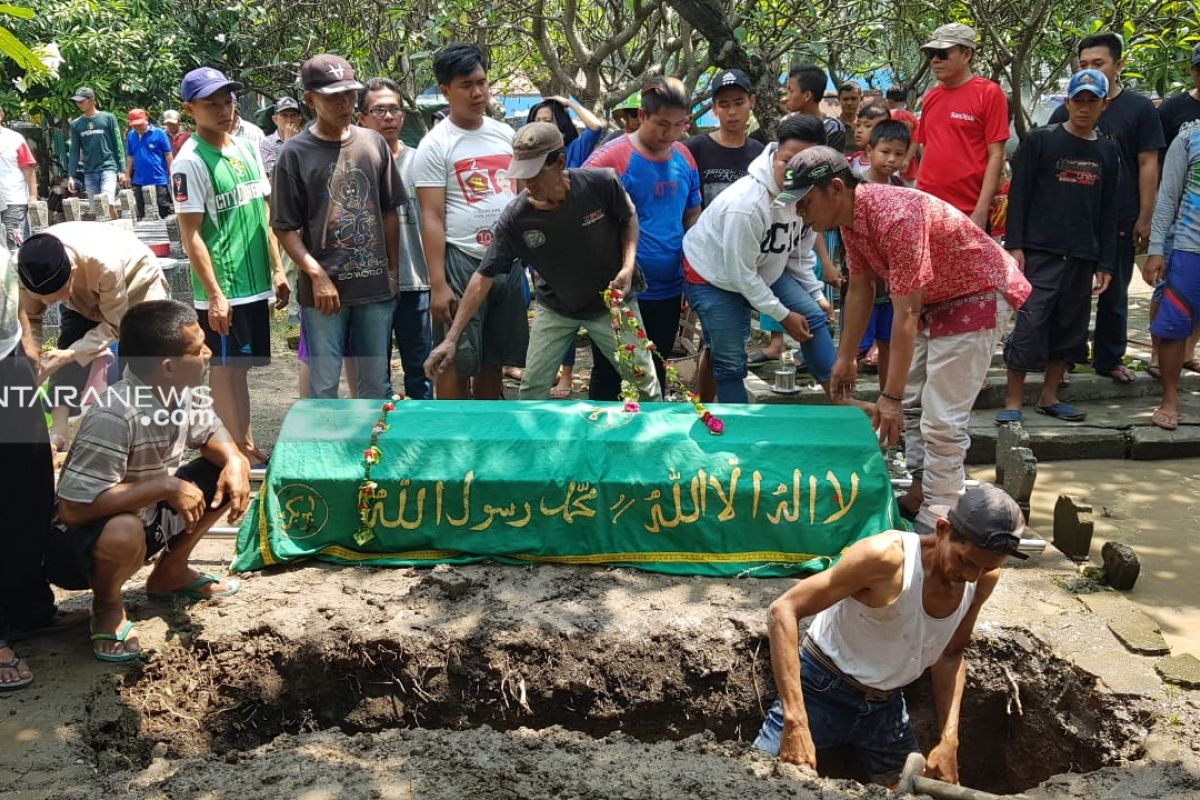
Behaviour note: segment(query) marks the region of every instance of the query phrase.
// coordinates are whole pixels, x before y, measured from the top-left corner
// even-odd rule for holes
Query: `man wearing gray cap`
[[[982,229],[986,229],[990,204],[999,186],[1004,159],[1004,145],[1009,135],[1007,98],[997,83],[972,74],[972,66],[978,47],[976,33],[970,26],[951,22],[936,29],[930,41],[921,46],[921,54],[929,60],[931,74],[940,82],[924,95],[921,118],[914,133],[913,144],[923,149],[917,187],[951,204],[967,215]]]
[[[601,293],[609,287],[627,296],[646,285],[636,266],[638,217],[616,173],[610,169],[565,169],[565,143],[557,125],[536,121],[520,128],[512,142],[514,153],[508,172],[509,179],[526,181],[524,190],[506,207],[492,228],[493,238],[477,271],[470,279],[448,333],[426,360],[426,373],[432,380],[453,361],[458,341],[486,298],[497,275],[507,275],[514,265],[529,264],[538,274],[538,305],[531,331],[519,398],[523,400],[549,400],[562,354],[583,326],[599,351],[613,361],[618,345]],[[643,399],[660,400],[661,391],[650,352],[637,348],[632,375],[621,377],[635,381]],[[641,323],[636,299],[628,306]]]
[[[982,607],[998,582],[1000,568],[1009,556],[1027,558],[1018,548],[1025,525],[1017,503],[997,486],[986,484],[968,490],[952,507],[939,507],[935,532],[924,535],[893,530],[864,539],[851,546],[832,569],[798,582],[771,605],[768,627],[773,671],[779,697],[768,713],[754,746],[780,756],[781,760],[820,770],[822,775],[851,776],[887,785],[895,782],[908,754],[920,749],[907,712],[903,689],[929,669],[942,734],[928,755],[926,775],[952,783],[958,783],[958,725],[966,672],[965,651]],[[800,620],[814,616],[801,641]],[[835,755],[849,755],[849,763],[835,763]]]
[[[85,190],[90,197],[103,196],[107,198],[110,216],[113,220],[119,216],[116,197],[118,184],[126,187],[127,183],[123,170],[126,158],[117,121],[113,114],[98,110],[95,91],[88,87],[81,87],[72,98],[82,115],[71,122],[69,151],[67,160],[68,186],[73,191],[77,189],[76,175],[83,174]]]

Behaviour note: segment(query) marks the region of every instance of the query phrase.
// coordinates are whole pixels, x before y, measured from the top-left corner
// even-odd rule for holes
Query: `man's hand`
[[[835,363],[831,373],[830,389],[833,400],[846,400],[853,399],[855,393],[858,368],[857,359],[852,358],[846,359],[839,357]]]
[[[986,232],[987,228],[990,208],[986,207],[985,208],[974,210],[970,215],[971,220],[980,228]]]
[[[903,413],[902,404],[893,399],[881,395],[876,402],[875,413],[873,420],[878,431],[881,444],[885,447],[890,447],[898,442],[903,429]]]
[[[285,271],[281,267],[274,270],[272,279],[274,287],[276,300],[275,305],[275,309],[283,309],[287,307],[291,297],[291,287]]]
[[[457,297],[448,284],[442,284],[431,288],[430,303],[430,308],[433,319],[448,326],[452,324],[458,301]]]
[[[1146,260],[1142,268],[1143,280],[1152,287],[1165,278],[1166,264],[1164,256],[1160,255],[1151,255]]]
[[[328,315],[336,314],[340,309],[340,296],[336,287],[325,271],[322,269],[310,275],[312,286],[314,305],[319,312]]]
[[[632,270],[621,269],[609,284],[609,289],[618,291],[624,296],[629,292],[632,282],[633,274]]]
[[[432,350],[424,365],[425,376],[432,380],[437,378],[440,373],[453,362],[456,352],[456,342],[446,337],[437,347]]]
[[[1149,238],[1151,230],[1151,218],[1138,219],[1133,230],[1133,237],[1135,248],[1140,251],[1145,249],[1149,242]]]
[[[952,784],[959,784],[959,774],[957,756],[958,741],[948,741],[944,739],[929,753],[924,776]]]
[[[218,335],[225,336],[229,334],[232,316],[232,308],[224,294],[218,293],[209,298],[208,319],[209,325]]]
[[[783,728],[779,757],[781,761],[809,768],[815,772],[817,768],[817,752],[808,725],[804,723],[789,723],[786,719]]]
[[[1016,262],[1018,268],[1023,274],[1025,271],[1026,263],[1023,249],[1011,249],[1007,252],[1013,257]]]
[[[41,354],[38,372],[38,378],[39,384],[75,359],[76,351],[69,349],[54,349]]]
[[[1091,295],[1096,296],[1102,294],[1108,289],[1111,283],[1112,275],[1108,273],[1098,272],[1095,277],[1095,287]]]
[[[794,339],[799,342],[806,342],[813,338],[808,321],[804,316],[796,312],[790,312],[781,322],[785,330]]]
[[[167,503],[184,518],[187,531],[190,533],[206,511],[203,492],[194,484],[188,481],[173,477],[168,479],[173,482],[170,495],[166,499]]]
[[[242,518],[248,506],[250,493],[249,476],[249,464],[246,458],[239,453],[236,457],[229,459],[220,473],[211,507],[214,510],[219,509],[227,500],[230,504],[228,515],[230,523],[235,524]]]

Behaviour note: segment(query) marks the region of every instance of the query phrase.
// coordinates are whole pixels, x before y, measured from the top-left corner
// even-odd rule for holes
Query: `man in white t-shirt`
[[[431,287],[430,305],[434,323],[434,344],[440,343],[453,319],[456,306],[492,239],[492,227],[513,196],[508,177],[514,130],[486,116],[489,99],[487,75],[488,58],[474,45],[455,43],[442,48],[434,58],[434,70],[441,90],[449,104],[449,116],[420,142],[412,169],[422,214],[422,239]],[[436,391],[438,399],[466,399],[472,395],[477,399],[502,399],[502,367],[508,365],[523,365],[528,341],[523,269],[512,269],[506,281],[495,281],[481,312],[465,330],[458,345],[455,361],[438,376]]]
[[[36,161],[24,137],[18,132],[0,124],[0,199],[4,206],[0,219],[5,229],[7,246],[11,253],[18,249],[28,234],[28,223],[27,216],[28,203],[37,198]],[[0,108],[0,123],[4,122],[5,112]]]

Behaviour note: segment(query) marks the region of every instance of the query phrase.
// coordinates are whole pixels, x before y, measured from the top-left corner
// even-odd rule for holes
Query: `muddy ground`
[[[241,594],[220,603],[181,606],[150,601],[143,591],[144,571],[132,582],[127,599],[147,656],[131,667],[94,662],[82,629],[26,642],[20,648],[38,673],[32,688],[0,699],[0,798],[172,798],[203,800],[262,798],[631,798],[885,798],[887,792],[846,781],[814,780],[748,747],[773,697],[765,607],[791,583],[785,580],[679,578],[619,569],[477,566],[426,570],[370,570],[308,564],[246,576]],[[1040,797],[1200,799],[1200,693],[1165,685],[1154,670],[1159,658],[1130,654],[1080,601],[1077,566],[1050,552],[1008,572],[984,613],[971,656],[960,755],[965,784]],[[259,442],[271,442],[295,391],[294,360],[282,350],[273,368],[252,372]],[[926,749],[936,737],[929,685],[919,683],[909,692],[910,708]],[[214,539],[197,548],[197,567],[222,572],[231,560],[232,541]],[[62,593],[66,610],[87,608],[86,594]],[[577,390],[586,391],[586,349],[582,349]]]

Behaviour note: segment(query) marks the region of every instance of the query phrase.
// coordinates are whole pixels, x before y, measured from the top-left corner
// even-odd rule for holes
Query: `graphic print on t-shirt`
[[[508,169],[511,162],[511,156],[504,154],[499,154],[462,159],[454,163],[455,174],[464,197],[469,206],[485,201],[495,194],[499,194],[509,191]]]
[[[1057,176],[1058,182],[1088,186],[1095,186],[1100,182],[1101,164],[1096,160],[1063,158],[1056,162]]]
[[[340,160],[334,167],[328,183],[328,188],[331,204],[326,226],[326,235],[331,248],[337,248],[343,255],[342,262],[337,267],[329,266],[328,271],[335,280],[348,280],[382,275],[387,265],[377,257],[375,244],[379,236],[376,223],[378,213],[371,200],[372,186],[370,179],[363,170]]]

